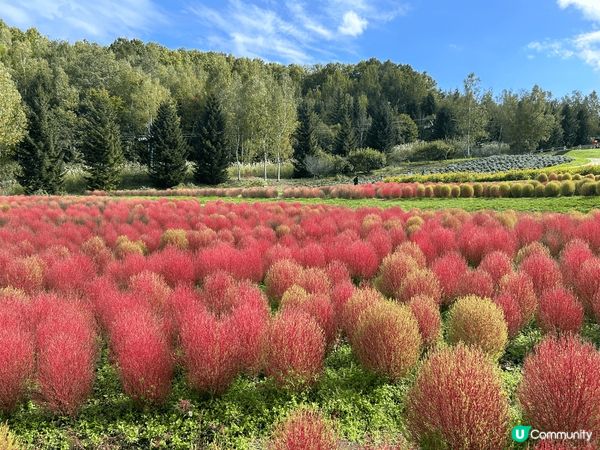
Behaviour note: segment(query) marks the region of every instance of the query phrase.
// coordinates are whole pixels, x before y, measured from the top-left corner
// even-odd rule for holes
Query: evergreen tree
[[[576,114],[573,110],[569,103],[565,103],[562,109],[562,118],[561,123],[563,130],[563,135],[564,145],[568,147],[574,146],[577,140],[578,130],[578,126]]]
[[[396,127],[394,123],[394,114],[391,107],[388,102],[382,102],[373,115],[372,123],[367,138],[367,142],[369,147],[385,152],[389,152],[396,143]]]
[[[577,125],[578,123],[575,145],[586,145],[590,143],[590,138],[592,134],[591,126],[590,121],[590,115],[585,105],[580,105],[577,111],[576,117]]]
[[[28,129],[26,136],[18,146],[16,152],[16,159],[21,169],[17,179],[28,195],[38,192],[44,192],[48,194],[56,194],[61,190],[64,172],[64,157],[57,144],[57,134],[53,125],[47,91],[44,87],[41,78],[35,77],[25,99],[28,105],[27,111]]]
[[[346,156],[353,150],[357,147],[357,141],[352,121],[349,114],[345,116],[345,117],[341,123],[341,127],[338,133],[337,132],[334,148],[334,154],[341,156]]]
[[[303,101],[298,108],[298,125],[294,137],[293,157],[294,173],[294,177],[299,178],[306,177],[310,175],[305,166],[305,158],[315,154],[317,150],[316,121],[316,117],[312,107],[308,101]]]
[[[203,114],[201,118],[201,122],[197,128],[199,132],[197,137],[193,139],[192,144],[194,154],[193,155],[196,166],[194,175],[196,183],[209,184],[214,185],[226,181],[227,177],[227,171],[230,161],[230,154],[226,137],[226,119],[219,98],[212,93],[208,98]]]
[[[175,186],[179,184],[184,180],[186,171],[186,158],[188,151],[188,146],[183,136],[180,126],[180,120],[177,114],[175,106],[171,102],[167,101],[160,105],[157,112],[157,116],[152,125],[149,132],[148,141],[150,151],[149,166],[150,178],[155,186],[161,188],[167,188]]]
[[[433,127],[433,138],[442,140],[449,139],[456,137],[458,133],[458,124],[454,112],[446,105],[440,107],[436,115]]]
[[[80,115],[82,119],[81,136],[81,143],[80,147],[88,174],[86,178],[88,189],[95,189],[108,190],[115,189],[120,175],[120,166],[123,160],[120,129],[117,123],[117,117],[111,97],[105,89],[96,90],[91,89],[80,107]]]

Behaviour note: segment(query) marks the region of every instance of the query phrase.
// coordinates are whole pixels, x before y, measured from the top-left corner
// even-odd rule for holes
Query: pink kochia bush
[[[441,337],[441,325],[442,321],[439,306],[434,300],[429,297],[423,296],[415,296],[409,303],[410,308],[417,321],[423,344],[426,346],[430,346],[436,343]]]
[[[408,432],[413,439],[422,446],[428,448],[448,448],[460,450],[481,449],[504,449],[509,435],[509,408],[507,396],[502,389],[502,384],[497,370],[494,366],[480,350],[460,344],[455,347],[441,349],[431,354],[420,369],[415,383],[407,395],[406,412]]]
[[[540,298],[538,318],[539,325],[545,333],[559,332],[568,332],[577,333],[580,329],[583,323],[584,315],[583,307],[570,292],[560,287],[556,287],[553,289],[545,291]]]
[[[268,331],[265,362],[265,372],[268,376],[273,378],[277,385],[292,389],[300,388],[314,384],[322,372],[326,341],[323,331],[316,321],[307,313],[294,309],[283,311],[274,317]]]
[[[559,430],[569,432],[583,430],[593,433],[593,440],[597,444],[600,439],[600,354],[592,344],[582,342],[578,337],[572,336],[559,337],[547,337],[524,361],[523,378],[518,390],[518,397],[528,424],[542,431],[554,431]]]
[[[300,408],[292,413],[275,428],[268,446],[268,450],[334,450],[339,448],[338,439],[331,423],[318,411],[306,408]]]
[[[41,402],[53,413],[65,415],[75,415],[91,393],[94,379],[94,366],[96,355],[96,335],[92,317],[87,308],[73,300],[66,300],[47,295],[42,295],[34,300],[33,308],[36,327],[36,342],[38,354],[36,379],[39,386]]]
[[[34,365],[34,341],[32,333],[28,328],[27,321],[29,317],[26,310],[27,306],[22,299],[10,298],[0,298],[0,412],[11,412],[19,402],[23,400],[26,389],[26,385],[33,373]]]

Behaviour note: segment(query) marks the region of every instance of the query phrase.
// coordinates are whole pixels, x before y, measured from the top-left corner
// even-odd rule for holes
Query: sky
[[[0,18],[10,25],[22,28],[35,27],[52,39],[83,40],[107,44],[119,37],[136,38],[161,44],[173,49],[182,48],[224,52],[239,56],[256,57],[275,62],[307,65],[334,62],[353,63],[373,57],[411,66],[432,76],[443,90],[461,88],[463,79],[472,71],[480,78],[482,87],[499,95],[503,89],[530,89],[535,83],[559,97],[577,90],[587,93],[600,88],[600,0],[220,0],[0,0]]]

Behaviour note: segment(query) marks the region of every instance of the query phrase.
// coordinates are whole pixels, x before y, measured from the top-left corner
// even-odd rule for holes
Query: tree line
[[[294,161],[295,176],[306,176],[313,161],[327,157],[341,168],[350,154],[367,146],[388,156],[398,145],[419,141],[443,140],[458,143],[467,155],[486,142],[506,143],[514,153],[529,152],[542,148],[588,144],[600,131],[600,102],[595,92],[585,96],[577,92],[558,100],[538,86],[522,92],[504,91],[498,95],[482,90],[478,78],[472,74],[465,79],[463,88],[448,92],[440,90],[432,78],[405,65],[371,59],[354,64],[333,64],[309,66],[271,64],[258,59],[238,58],[218,53],[168,49],[156,44],[120,38],[107,47],[84,41],[72,44],[48,39],[34,29],[23,31],[0,22],[0,164],[5,167],[18,163],[18,179],[28,192],[59,192],[65,164],[80,163],[87,167],[89,188],[110,189],[117,185],[120,167],[125,160],[146,164],[155,186],[166,187],[180,183],[187,170],[193,170],[195,182],[214,184],[225,180],[227,166],[268,161],[278,163]]]

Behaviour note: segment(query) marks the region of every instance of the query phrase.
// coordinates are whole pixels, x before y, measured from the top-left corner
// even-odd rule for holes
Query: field
[[[510,439],[510,428],[521,423],[545,430],[592,430],[596,445],[600,434],[600,216],[584,203],[579,214],[470,211],[440,208],[463,199],[414,199],[429,205],[408,211],[408,204],[381,200],[347,200],[354,208],[339,206],[344,200],[266,201],[255,202],[170,199],[87,197],[5,197],[0,199],[0,414],[23,447],[34,449],[79,448],[376,448],[518,448]],[[464,199],[501,209],[501,202],[526,199]],[[564,198],[570,202],[586,202],[589,198]]]

